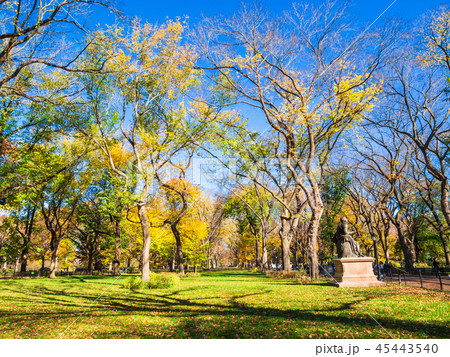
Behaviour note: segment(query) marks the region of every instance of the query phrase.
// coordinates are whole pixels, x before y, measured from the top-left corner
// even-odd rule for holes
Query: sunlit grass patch
[[[262,274],[239,271],[203,272],[201,276],[195,276],[178,281],[174,286],[155,289],[140,289],[133,291],[122,287],[124,282],[135,277],[66,277],[53,280],[47,279],[8,280],[0,281],[0,338],[58,338],[62,332],[64,338],[386,338],[390,336],[371,318],[376,319],[392,336],[406,338],[446,338],[450,335],[449,321],[450,293],[394,286],[365,288],[339,289],[328,286],[323,281],[312,284],[296,284],[290,279],[269,279]]]

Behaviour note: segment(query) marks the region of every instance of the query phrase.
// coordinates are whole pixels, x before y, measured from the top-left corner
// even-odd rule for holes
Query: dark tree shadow
[[[370,329],[377,329],[376,337],[381,338],[389,337],[363,309],[351,314],[349,312],[357,310],[359,304],[389,293],[382,290],[374,291],[364,296],[355,291],[355,301],[350,302],[346,301],[340,303],[334,299],[317,296],[331,303],[320,310],[304,309],[281,309],[270,306],[252,306],[244,302],[246,297],[262,296],[272,292],[270,284],[260,291],[243,294],[235,294],[227,298],[220,296],[204,296],[193,298],[184,298],[184,294],[208,289],[207,286],[196,286],[184,289],[128,292],[124,289],[122,295],[105,294],[85,313],[84,317],[98,317],[100,322],[105,316],[105,311],[109,310],[107,317],[141,315],[156,315],[160,317],[177,318],[177,326],[175,331],[167,331],[167,337],[176,338],[274,338],[274,327],[288,324],[308,328],[311,323],[327,325],[339,324],[343,329],[351,330],[355,326]],[[0,318],[4,320],[3,324],[19,324],[24,321],[38,325],[50,320],[60,322],[63,329],[96,300],[99,295],[85,293],[81,290],[67,292],[74,286],[61,289],[57,289],[37,284],[25,292],[17,286],[2,286],[2,289],[10,291],[13,297],[3,297],[2,299],[18,305],[30,303],[30,298],[44,306],[54,306],[51,311],[41,311],[27,312],[8,310],[0,311]],[[420,332],[431,338],[448,338],[450,331],[449,322],[409,320],[399,317],[375,316],[376,320],[388,331],[400,331],[415,334]],[[96,333],[95,338],[108,338],[123,337],[123,332],[111,330]],[[139,331],[138,335],[129,334],[128,338],[153,338],[158,337],[152,332]],[[296,338],[305,336],[296,334],[295,329],[285,331],[284,338]],[[205,323],[205,317],[210,317],[214,321],[220,321],[215,325]],[[75,284],[83,282],[86,277],[75,277]],[[232,278],[247,274],[233,273]],[[320,289],[326,284],[314,285]],[[345,336],[330,336],[344,339]],[[223,272],[214,276],[224,276]]]

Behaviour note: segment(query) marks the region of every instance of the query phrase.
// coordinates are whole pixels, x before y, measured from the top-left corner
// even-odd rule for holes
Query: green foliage
[[[123,280],[122,285],[123,288],[133,291],[139,290],[144,288],[153,289],[164,289],[174,287],[181,280],[177,274],[159,273],[151,273],[148,282],[143,282],[140,277],[130,277]]]
[[[328,172],[324,177],[324,182],[322,186],[322,199],[325,205],[325,209],[321,221],[320,227],[322,246],[322,251],[320,252],[321,260],[327,260],[331,259],[334,246],[332,239],[336,230],[339,218],[343,213],[344,203],[348,195],[347,187],[350,182],[348,171],[344,168],[330,172]]]
[[[417,245],[417,250],[416,254],[418,255],[419,261],[425,262],[430,260],[436,257],[443,257],[445,253],[440,239],[438,235],[431,230],[427,224],[426,229],[420,230],[417,235],[417,240],[416,247]]]
[[[153,273],[149,275],[149,281],[146,283],[146,287],[150,289],[162,289],[174,287],[175,285],[179,283],[180,279],[178,275],[174,274],[160,273]]]
[[[124,289],[128,289],[133,291],[141,289],[144,285],[140,277],[128,277],[122,281],[122,286]]]
[[[429,263],[425,262],[423,263],[417,263],[413,266],[416,268],[429,268],[431,265]]]

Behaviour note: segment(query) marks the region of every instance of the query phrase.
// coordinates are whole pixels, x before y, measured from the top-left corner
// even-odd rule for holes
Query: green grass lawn
[[[177,286],[169,289],[130,291],[120,287],[120,279],[113,285],[80,317],[81,313],[114,281],[115,277],[61,277],[54,280],[44,279],[0,280],[0,338],[241,338],[388,338],[387,333],[370,317],[369,313],[395,338],[448,338],[450,334],[450,293],[395,286],[348,289],[350,296],[342,289],[327,286],[323,283],[307,285],[298,285],[286,280],[267,279],[263,274],[233,271],[204,273],[201,277],[183,278]]]

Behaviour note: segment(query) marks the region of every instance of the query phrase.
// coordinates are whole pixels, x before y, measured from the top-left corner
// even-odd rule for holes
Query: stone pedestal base
[[[378,281],[376,276],[373,272],[372,264],[375,259],[370,257],[360,257],[356,258],[339,258],[333,260],[336,266],[335,280],[328,283],[330,285],[338,287],[361,287],[380,286],[385,285],[385,283]]]

